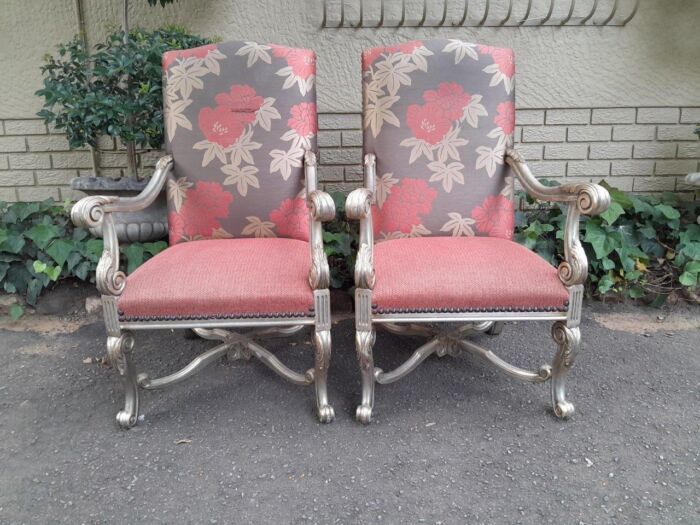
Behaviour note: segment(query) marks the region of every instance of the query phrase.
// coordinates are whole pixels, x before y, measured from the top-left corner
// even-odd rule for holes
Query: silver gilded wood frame
[[[331,353],[330,296],[329,292],[330,272],[326,256],[323,249],[322,222],[329,221],[335,217],[335,207],[331,196],[317,188],[316,154],[307,150],[305,157],[306,198],[309,211],[310,234],[309,238],[310,258],[309,282],[314,298],[314,317],[251,317],[190,320],[170,320],[120,321],[116,302],[127,284],[126,275],[119,268],[119,246],[112,214],[116,212],[134,212],[148,207],[163,189],[174,162],[170,155],[161,157],[148,184],[140,194],[134,197],[91,196],[81,199],[72,207],[71,218],[76,226],[86,228],[99,228],[103,234],[104,250],[97,266],[96,283],[102,297],[104,319],[107,333],[107,350],[111,362],[122,378],[125,389],[125,407],[117,413],[117,422],[121,428],[129,428],[137,424],[139,413],[139,389],[151,390],[166,387],[181,382],[224,356],[230,359],[249,359],[254,356],[279,375],[292,383],[302,385],[314,385],[316,396],[316,411],[320,421],[326,423],[334,420],[334,411],[329,403],[327,391],[327,377]],[[138,374],[131,356],[134,345],[133,331],[151,329],[186,329],[192,329],[202,338],[219,341],[219,345],[200,355],[181,370],[160,378],[151,378],[145,373]],[[291,370],[257,341],[268,338],[288,336],[307,328],[312,328],[315,351],[314,365],[303,373]]]
[[[579,215],[595,215],[607,210],[611,198],[603,186],[590,183],[568,183],[554,187],[543,186],[533,175],[521,155],[512,147],[506,151],[505,160],[525,190],[531,195],[541,200],[566,203],[568,207],[564,232],[564,261],[558,266],[558,276],[569,292],[568,306],[560,311],[491,311],[484,309],[468,312],[451,311],[382,313],[372,308],[372,292],[375,282],[373,259],[373,233],[371,207],[375,198],[375,155],[367,154],[364,159],[364,186],[353,191],[347,196],[346,211],[348,219],[360,221],[359,249],[355,269],[356,348],[362,381],[362,398],[356,412],[356,419],[365,424],[371,421],[374,402],[375,383],[391,383],[407,375],[430,355],[445,356],[468,352],[478,355],[510,376],[528,382],[550,382],[553,411],[559,418],[569,418],[575,407],[566,398],[565,377],[572,366],[580,344],[580,321],[584,282],[587,276],[587,259],[579,239]],[[480,331],[498,335],[505,321],[553,320],[552,336],[558,348],[552,363],[542,365],[535,371],[525,370],[508,363],[492,352],[465,338]],[[417,349],[408,360],[394,370],[386,372],[374,366],[373,349],[377,327],[399,334],[431,337],[428,342]]]

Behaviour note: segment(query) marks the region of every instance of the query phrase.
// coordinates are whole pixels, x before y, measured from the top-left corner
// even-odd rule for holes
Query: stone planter
[[[120,242],[150,242],[162,239],[167,235],[167,206],[165,192],[162,192],[150,207],[139,212],[127,213],[113,213],[118,238]],[[104,177],[78,177],[71,180],[71,187],[90,195],[113,195],[121,197],[127,197],[134,196],[141,192],[146,185],[148,181],[137,181],[132,179],[124,178],[117,180]],[[101,231],[91,229],[91,233],[97,237],[102,237]]]

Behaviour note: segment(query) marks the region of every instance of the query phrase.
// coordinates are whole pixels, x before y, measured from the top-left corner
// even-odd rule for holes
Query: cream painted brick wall
[[[543,178],[561,180],[608,180],[613,185],[627,191],[692,191],[683,182],[684,174],[700,169],[700,142],[694,134],[695,122],[700,120],[700,108],[690,107],[655,108],[589,108],[525,109],[517,111],[515,138],[518,149],[528,160],[534,174]],[[64,135],[54,132],[50,133],[40,120],[0,120],[0,130],[8,129],[12,134],[0,135],[0,199],[8,200],[54,196],[62,198],[74,198],[80,195],[69,188],[70,178],[92,174],[92,157],[88,150],[70,150]],[[320,113],[319,118],[319,177],[325,189],[349,191],[363,181],[361,115],[347,113]],[[124,148],[109,137],[103,137],[98,141],[100,174],[107,177],[118,178],[124,175],[126,160]],[[139,166],[144,174],[148,174],[163,151],[139,151]]]

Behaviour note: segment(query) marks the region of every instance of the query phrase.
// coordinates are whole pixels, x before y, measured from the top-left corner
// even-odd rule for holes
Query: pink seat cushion
[[[244,317],[312,316],[313,293],[308,282],[308,273],[310,265],[309,246],[307,242],[292,239],[259,238],[255,239],[227,239],[192,241],[171,246],[148,261],[128,276],[125,289],[118,301],[120,320],[165,320]]]
[[[380,242],[374,247],[374,262],[376,273],[376,282],[373,292],[373,301],[376,313],[396,313],[400,311],[565,311],[569,293],[557,276],[557,270],[535,253],[516,243],[505,239],[492,237],[424,237],[420,238],[404,238]]]

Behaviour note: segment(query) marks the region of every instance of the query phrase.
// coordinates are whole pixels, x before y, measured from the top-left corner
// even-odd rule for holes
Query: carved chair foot
[[[554,412],[557,417],[561,419],[568,419],[574,413],[575,409],[573,404],[567,401],[558,401],[554,406]]]
[[[356,420],[363,424],[369,424],[371,421],[373,407],[367,404],[362,404],[357,407],[356,412]]]
[[[357,356],[361,372],[362,384],[362,400],[356,411],[356,418],[360,423],[367,424],[371,423],[371,417],[374,401],[375,376],[382,373],[381,369],[375,368],[374,366],[372,349],[375,341],[375,334],[374,330],[367,331],[359,330],[356,333],[356,346]]]
[[[122,376],[125,390],[125,400],[124,409],[119,411],[116,416],[116,421],[120,428],[124,429],[128,429],[134,426],[138,422],[139,403],[138,380],[135,367],[131,358],[131,352],[134,342],[132,334],[128,332],[124,332],[118,336],[109,336],[107,342],[108,354],[111,362],[115,370]]]
[[[327,404],[319,407],[318,406],[317,413],[320,422],[326,424],[324,423],[329,423],[333,421],[335,417],[335,413],[333,407]]]
[[[551,390],[552,406],[555,414],[558,418],[565,419],[569,418],[574,412],[574,405],[566,399],[566,377],[573,364],[580,345],[580,329],[577,327],[568,327],[564,321],[557,321],[552,328],[552,336],[559,348],[552,364]]]

